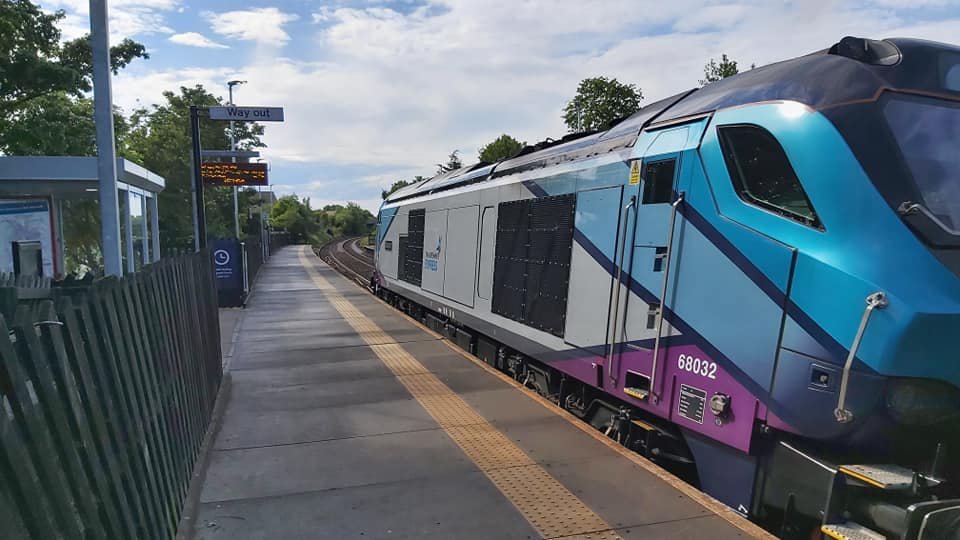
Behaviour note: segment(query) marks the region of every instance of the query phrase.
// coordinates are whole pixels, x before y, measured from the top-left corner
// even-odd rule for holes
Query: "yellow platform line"
[[[612,527],[483,417],[384,332],[376,323],[365,316],[315,269],[313,254],[305,247],[300,250],[300,259],[314,284],[421,405],[449,436],[544,538],[620,539]]]

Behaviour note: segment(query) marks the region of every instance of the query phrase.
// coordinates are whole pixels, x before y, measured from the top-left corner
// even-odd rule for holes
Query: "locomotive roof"
[[[944,81],[946,67],[960,62],[960,47],[914,39],[894,38],[881,41],[847,37],[831,47],[808,55],[756,68],[709,84],[702,88],[689,90],[651,104],[604,131],[570,135],[558,141],[548,141],[524,148],[518,155],[495,164],[482,163],[447,172],[396,192],[387,198],[387,203],[520,172],[607,153],[632,146],[642,130],[680,121],[725,108],[767,101],[797,101],[818,110],[874,99],[885,89],[904,89],[939,94],[960,94],[960,88],[950,88]],[[939,65],[940,69],[930,69],[930,65]]]

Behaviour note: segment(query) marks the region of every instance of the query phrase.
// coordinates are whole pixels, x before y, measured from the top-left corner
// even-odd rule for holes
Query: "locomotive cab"
[[[914,40],[869,41],[847,38],[832,49],[836,84],[853,84],[829,102],[788,100],[717,111],[700,149],[719,214],[787,247],[794,254],[784,304],[784,321],[770,391],[778,407],[763,426],[780,433],[761,466],[757,481],[759,513],[775,508],[789,529],[789,514],[823,515],[823,534],[841,539],[858,533],[900,538],[951,538],[960,528],[960,468],[960,362],[954,358],[960,326],[960,166],[956,147],[960,140],[960,49]],[[776,265],[763,262],[779,250],[746,247],[763,272],[772,276]]]

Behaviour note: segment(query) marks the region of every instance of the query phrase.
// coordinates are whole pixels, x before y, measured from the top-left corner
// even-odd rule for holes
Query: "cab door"
[[[625,248],[626,262],[619,280],[622,298],[611,306],[610,349],[608,374],[611,385],[621,386],[627,395],[645,400],[652,396],[657,403],[661,388],[658,378],[667,355],[667,338],[672,330],[664,315],[671,298],[671,259],[675,257],[678,241],[679,206],[683,199],[681,150],[685,147],[689,134],[687,126],[646,134],[648,144],[640,165],[641,179],[635,198],[635,227]]]

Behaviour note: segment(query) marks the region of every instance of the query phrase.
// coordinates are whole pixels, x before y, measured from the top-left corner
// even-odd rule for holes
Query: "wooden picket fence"
[[[210,254],[203,252],[163,260],[123,279],[107,278],[85,287],[55,288],[19,301],[14,319],[0,319],[0,539],[54,539],[58,538],[173,539],[196,459],[209,423],[222,373],[216,290]]]

